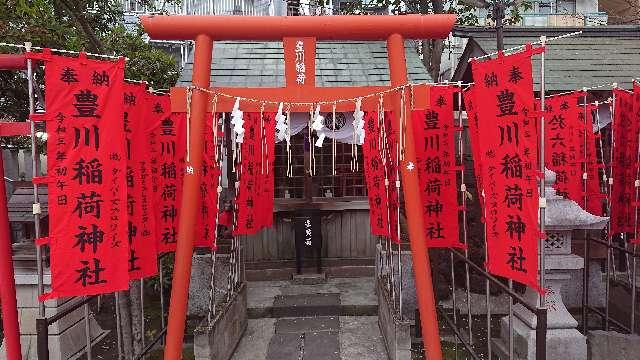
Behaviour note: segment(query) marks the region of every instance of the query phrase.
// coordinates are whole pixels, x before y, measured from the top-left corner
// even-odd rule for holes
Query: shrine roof
[[[547,43],[545,59],[545,87],[547,91],[568,91],[616,82],[622,87],[630,89],[632,79],[640,74],[640,26],[600,26],[596,27],[573,28],[565,27],[531,27],[527,28],[506,27],[504,34],[504,48],[508,49],[530,42],[537,42],[542,34],[548,38],[583,30],[583,34],[560,39]],[[454,30],[455,36],[469,39],[451,81],[471,81],[471,70],[467,63],[469,58],[485,55],[496,51],[496,43],[495,30],[475,27],[459,27]],[[533,63],[534,86],[538,91],[540,86],[540,56],[534,56]]]
[[[34,222],[33,207],[33,189],[32,185],[27,187],[23,184],[18,184],[11,195],[7,203],[8,216],[10,222],[25,223]],[[39,192],[39,201],[41,205],[41,218],[48,216],[48,190],[47,186],[42,185],[38,186]]]
[[[281,42],[226,41],[214,43],[211,77],[212,85],[220,87],[281,87],[285,86],[284,66],[284,50]],[[389,72],[386,46],[386,42],[343,41],[339,42],[318,41],[316,53],[316,86],[321,87],[373,86],[389,86]],[[431,78],[422,63],[412,41],[405,41],[408,79],[412,82],[430,82]],[[191,53],[183,69],[178,85],[185,86],[190,84],[193,66],[193,53]]]

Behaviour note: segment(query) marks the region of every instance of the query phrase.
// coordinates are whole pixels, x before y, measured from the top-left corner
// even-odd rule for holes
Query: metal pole
[[[91,360],[92,358],[91,341],[91,330],[89,318],[89,305],[90,304],[86,303],[83,305],[84,311],[84,318],[86,345],[86,352],[87,360]],[[87,296],[84,296],[85,301],[86,300]]]
[[[163,266],[163,258],[159,258],[158,260],[159,288],[160,293],[161,317],[161,329],[165,329],[166,325],[165,316],[165,309],[164,290],[164,286],[163,281],[164,283]],[[161,344],[165,345],[164,344],[164,336],[162,340],[161,338]]]
[[[583,182],[583,189],[584,195],[583,199],[584,205],[584,209],[587,209],[588,201],[588,194],[587,196],[588,187],[587,183],[588,179],[588,135],[587,131],[591,131],[592,127],[588,115],[588,107],[587,88],[582,89],[585,93],[583,100],[583,135],[584,153]],[[583,334],[586,335],[587,327],[587,315],[589,283],[589,251],[588,253],[589,235],[588,230],[584,230],[584,259],[585,265],[583,271],[582,317],[583,325]],[[597,178],[593,180],[599,181]]]
[[[536,360],[546,360],[546,344],[547,322],[547,308],[538,308],[536,312],[537,312],[536,342]]]
[[[640,131],[638,137],[638,144],[636,160],[636,178],[634,184],[635,190],[634,213],[634,242],[636,242],[638,237],[638,203],[640,196],[640,167],[637,165],[640,164]],[[635,277],[636,265],[636,243],[633,246],[633,255],[632,264],[633,268],[631,270],[627,269],[631,276],[630,282],[631,286],[631,318],[630,331],[632,335],[635,331],[635,310],[636,290],[635,285],[636,281]],[[627,246],[627,242],[625,242],[625,249]],[[628,254],[626,252],[627,260],[628,262]]]
[[[12,256],[12,250],[9,221],[8,216],[6,191],[5,186],[5,180],[0,181],[0,301],[2,312],[2,319],[6,350],[7,360],[20,360],[22,357],[21,353],[20,332],[16,296],[16,289],[14,277],[14,272]],[[0,152],[0,174],[4,174],[3,157]]]
[[[122,353],[122,341],[121,322],[120,309],[119,292],[115,292],[114,294],[116,322],[117,342],[117,351],[118,355],[117,359],[120,360],[123,358]]]
[[[48,337],[48,323],[46,318],[36,318],[37,343],[37,352],[38,360],[49,360]]]
[[[463,242],[465,246],[464,251],[465,259],[468,259],[468,239],[467,228],[466,193],[464,155],[463,136],[464,132],[462,114],[462,106],[463,102],[462,97],[462,82],[458,82],[459,91],[458,94],[458,125],[461,129],[459,134],[458,145],[461,170],[460,169],[461,183],[460,189],[462,200],[461,200],[463,211]],[[467,309],[468,333],[468,340],[471,345],[472,343],[472,323],[471,308],[470,285],[469,265],[465,261],[465,279],[466,287]]]
[[[509,360],[512,360],[513,358],[514,349],[513,345],[513,302],[514,304],[513,298],[510,294],[509,296],[509,312],[508,325],[509,329],[508,342]],[[513,281],[514,280],[510,279],[508,280],[509,290],[513,291]]]
[[[457,330],[458,326],[457,319],[457,306],[455,290],[456,290],[455,280],[454,257],[453,250],[449,248],[450,254],[450,263],[451,285],[452,303],[453,319],[453,323]],[[458,338],[454,335],[454,352],[455,356],[454,359],[458,359]]]
[[[499,0],[494,4],[494,8],[495,16],[494,16],[496,23],[496,30],[497,50],[500,51],[504,50],[503,22],[505,11],[506,3],[505,5],[504,0]]]
[[[610,291],[611,271],[612,263],[616,262],[612,260],[613,252],[611,248],[612,242],[612,235],[610,230],[607,236],[607,262],[606,273],[605,296],[605,319],[604,330],[608,332],[609,326],[609,299]],[[615,90],[612,95],[611,120],[612,118],[611,127],[611,137],[610,160],[611,167],[609,179],[609,198],[610,199],[612,192],[612,187],[614,179],[613,170],[614,161],[615,137],[614,131],[616,107],[615,105],[616,101]],[[608,203],[608,215],[611,216],[611,201],[609,200]],[[614,84],[613,88],[615,89],[618,85]],[[614,270],[614,278],[615,276],[615,268]]]
[[[39,163],[37,160],[39,156],[37,145],[35,123],[30,120],[30,136],[32,152],[32,178],[39,176]],[[34,236],[36,240],[41,237],[40,221],[40,212],[39,191],[38,186],[34,181],[33,186],[33,196],[34,204],[33,208],[34,222]],[[29,111],[30,114],[35,114],[34,83],[32,59],[27,59],[27,75],[28,81]],[[36,245],[36,256],[38,291],[39,296],[44,293],[43,278],[43,267],[41,247]],[[45,318],[45,306],[44,302],[39,302],[39,317]],[[30,51],[31,43],[25,42],[26,51]]]
[[[144,279],[140,279],[140,299],[141,307],[140,305],[141,317],[141,338],[142,348],[146,347],[145,342],[145,321],[144,300]],[[143,358],[144,360],[144,355]]]
[[[540,92],[541,115],[540,126],[540,152],[539,156],[540,162],[540,171],[542,177],[539,182],[539,192],[540,200],[539,209],[540,213],[539,218],[541,239],[539,241],[540,265],[540,285],[542,289],[545,289],[545,262],[544,243],[546,235],[545,234],[545,212],[546,202],[545,175],[545,118],[544,114],[545,108],[545,52],[542,52],[541,57],[541,69]],[[539,299],[539,308],[546,308],[546,301],[544,293],[541,293]],[[545,46],[546,40],[546,36],[541,36],[540,41],[542,46]]]
[[[405,207],[407,216],[408,230],[413,259],[418,307],[420,309],[422,326],[424,335],[423,339],[425,351],[429,353],[429,360],[442,360],[442,354],[433,288],[429,255],[427,250],[422,213],[422,205],[420,201],[420,190],[417,171],[413,167],[416,162],[416,152],[413,131],[407,131],[405,142],[405,156],[401,170],[405,193]],[[391,86],[400,86],[407,83],[407,78],[404,39],[400,34],[392,34],[387,40]],[[401,109],[399,94],[395,96],[393,105],[395,109]],[[401,120],[398,116],[398,128],[401,128]],[[397,110],[396,115],[401,113]]]
[[[188,296],[193,250],[193,234],[194,234],[201,175],[200,171],[186,171],[183,182],[183,196],[180,208],[181,219],[178,231],[174,270],[168,320],[167,337],[164,356],[165,360],[181,359],[188,301]],[[204,124],[208,101],[207,93],[197,89],[193,93],[191,105],[190,129],[194,135],[190,137],[190,143],[186,145],[190,150],[190,157],[187,161],[187,168],[200,169],[202,165]],[[195,87],[208,89],[210,84],[210,78],[213,42],[209,35],[197,35],[195,42],[193,73],[192,82]]]

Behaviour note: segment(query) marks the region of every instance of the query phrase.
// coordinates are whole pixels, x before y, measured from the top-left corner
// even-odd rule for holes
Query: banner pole
[[[442,360],[442,355],[433,288],[430,261],[426,243],[426,238],[424,228],[420,190],[417,169],[415,169],[416,159],[416,152],[413,131],[407,131],[405,142],[405,159],[399,164],[401,168],[402,180],[404,184],[404,195],[409,237],[413,260],[417,296],[421,323],[423,331],[423,340],[425,351],[428,355],[429,360]],[[396,87],[407,83],[407,78],[404,39],[400,34],[392,34],[387,39],[387,44],[389,63],[391,86]],[[400,94],[394,96],[393,106],[399,129],[402,125],[400,114],[401,107]]]
[[[38,185],[33,183],[33,195],[34,235],[35,239],[39,239],[41,235],[40,222],[40,213],[39,192]],[[37,161],[39,156],[35,134],[36,132],[34,121],[30,121],[30,136],[32,152],[32,178],[39,176],[39,162]],[[35,109],[33,74],[33,65],[31,59],[27,59],[27,72],[28,84],[29,106],[29,113],[34,115]],[[36,245],[37,280],[38,291],[38,295],[44,294],[43,275],[43,267],[41,247]],[[39,302],[38,306],[39,312],[39,317],[45,318],[45,306],[44,302]],[[25,46],[27,52],[31,51],[31,43],[27,42]]]
[[[545,216],[546,200],[545,177],[545,118],[544,114],[545,108],[545,52],[541,52],[541,72],[540,89],[541,109],[540,132],[540,151],[539,156],[541,177],[539,183],[539,198],[540,196],[539,213],[540,239],[539,242],[540,264],[540,286],[544,291],[545,287],[545,265],[544,242],[546,237],[545,230]],[[539,303],[539,308],[546,308],[546,297],[544,292],[540,294]],[[544,47],[546,42],[546,36],[540,36],[541,45]]]
[[[191,104],[190,130],[194,135],[190,136],[189,149],[190,157],[185,167],[190,170],[185,172],[183,183],[183,195],[179,210],[180,220],[177,237],[176,251],[168,320],[167,337],[164,356],[164,360],[174,360],[182,358],[183,342],[188,300],[188,296],[193,250],[193,240],[196,224],[198,199],[200,194],[200,185],[203,151],[204,129],[208,100],[208,94],[200,89],[208,89],[210,85],[210,79],[213,43],[212,39],[207,35],[198,35],[195,40],[194,60],[192,82],[195,87]]]

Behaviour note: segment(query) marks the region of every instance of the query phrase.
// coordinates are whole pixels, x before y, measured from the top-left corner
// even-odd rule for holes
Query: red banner
[[[559,195],[575,201],[582,206],[584,202],[582,172],[582,164],[585,155],[580,151],[584,148],[583,134],[584,130],[584,123],[579,120],[579,114],[583,110],[578,108],[579,99],[585,95],[579,92],[574,92],[569,94],[550,97],[546,99],[545,106],[545,166],[556,173],[556,182],[554,187]]]
[[[635,134],[640,136],[639,131],[640,133],[640,86],[637,81],[634,80],[633,85],[633,112],[632,116],[636,129]],[[631,240],[631,244],[639,244],[640,240],[637,236],[637,234],[633,234],[637,237]],[[636,170],[636,174],[640,173],[639,167],[640,163],[636,162],[634,169]],[[634,213],[634,230],[636,226],[635,219],[635,212]],[[634,204],[635,202],[635,194],[634,192]],[[633,209],[637,212],[637,207]],[[638,151],[640,151],[640,147],[639,145]],[[636,207],[639,206],[636,202]],[[637,179],[638,174],[635,178]]]
[[[394,115],[390,112],[384,112],[384,126],[382,130],[385,148],[383,152],[386,175],[389,181],[388,193],[387,194],[389,217],[389,223],[390,239],[396,243],[400,243],[399,232],[399,180],[400,182],[398,163],[399,165],[399,150]]]
[[[127,241],[126,192],[126,166],[125,139],[123,129],[123,107],[124,59],[115,62],[90,60],[82,53],[77,59],[54,56],[47,52],[37,56],[46,61],[45,85],[47,92],[46,101],[48,142],[49,215],[50,219],[49,239],[51,254],[51,267],[52,279],[51,292],[42,295],[41,300],[71,296],[100,294],[128,289],[129,278],[127,263],[130,254]]]
[[[275,159],[275,118],[273,113],[260,115],[260,113],[249,113],[244,115],[244,135],[240,153],[241,160],[236,166],[236,170],[239,180],[236,198],[236,223],[234,235],[254,234],[261,229],[273,223],[273,166]]]
[[[477,194],[483,216],[480,221],[484,222],[485,204],[484,202],[482,176],[482,165],[480,153],[479,138],[479,119],[474,102],[475,102],[474,87],[476,86],[470,86],[464,93],[464,97],[465,109],[467,113],[469,133],[471,152],[473,160],[474,173],[477,187]]]
[[[638,150],[638,124],[634,121],[633,112],[633,93],[620,89],[613,89],[615,98],[613,125],[613,140],[614,146],[613,150],[612,173],[613,182],[611,192],[611,210],[610,235],[627,232],[634,233],[635,212],[634,208],[635,194],[636,165]]]
[[[155,275],[157,271],[156,226],[156,218],[153,213],[155,207],[152,189],[152,177],[151,155],[148,144],[150,122],[147,116],[149,109],[145,84],[124,84],[124,130],[126,142],[127,170],[126,174],[127,194],[128,235],[129,251],[128,271],[131,279],[138,279]]]
[[[261,197],[259,201],[259,222],[262,228],[271,227],[273,224],[274,190],[274,174],[275,152],[275,113],[263,114],[262,123],[261,127],[262,131],[261,161],[262,163],[260,176],[262,177],[261,186]]]
[[[370,209],[370,223],[372,235],[376,235],[390,237],[389,222],[389,211],[387,197],[387,188],[390,184],[386,180],[386,170],[382,159],[383,149],[383,144],[381,136],[381,127],[378,112],[366,112],[364,116],[365,126],[365,140],[363,146],[363,150],[364,170]]]
[[[536,122],[532,119],[534,106],[531,55],[542,52],[544,48],[532,49],[529,44],[525,51],[507,56],[500,54],[497,59],[472,63],[475,85],[474,92],[474,104],[479,118],[478,137],[479,160],[483,162],[482,171],[486,207],[487,269],[491,273],[511,279],[541,290],[537,280],[538,266],[538,243],[540,236],[538,225],[537,150]]]
[[[219,114],[207,114],[205,119],[206,125],[204,128],[204,144],[203,148],[204,152],[202,160],[201,177],[200,195],[198,203],[200,208],[198,223],[196,227],[194,246],[215,248],[216,240],[216,230],[217,226],[216,222],[218,197],[218,190],[220,170],[215,154],[218,140],[215,132],[218,125]]]
[[[154,122],[152,138],[156,139],[157,164],[156,172],[158,177],[156,218],[158,222],[158,230],[157,244],[159,253],[175,251],[177,239],[179,207],[181,203],[182,184],[185,168],[184,158],[186,151],[186,113],[170,113],[170,100],[168,96],[156,97],[156,102],[152,105]]]
[[[586,206],[585,210],[594,215],[600,216],[604,216],[603,205],[603,200],[606,196],[601,190],[598,160],[596,149],[596,136],[593,129],[592,114],[591,106],[587,105],[586,115],[582,107],[578,115],[578,121],[583,124],[584,131],[582,131],[577,135],[580,143],[580,153],[583,158],[583,169],[586,169],[587,178],[586,181]],[[585,206],[584,201],[578,202],[581,206]]]
[[[413,128],[415,136],[416,155],[421,192],[421,200],[424,205],[423,213],[427,243],[428,247],[464,247],[459,238],[456,165],[455,134],[453,107],[453,95],[458,90],[452,86],[432,86],[430,90],[430,105],[428,110],[414,110],[412,114]]]

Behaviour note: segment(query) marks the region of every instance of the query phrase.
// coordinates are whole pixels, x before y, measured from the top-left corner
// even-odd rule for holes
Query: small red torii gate
[[[278,102],[330,103],[338,99],[363,97],[380,91],[407,84],[407,79],[404,39],[442,39],[448,36],[456,20],[456,15],[443,15],[272,17],[221,16],[141,16],[141,23],[151,38],[161,40],[195,40],[194,60],[192,78],[193,90],[190,107],[190,123],[192,134],[203,134],[204,118],[211,104],[210,93],[198,89],[211,89],[210,81],[213,41],[228,40],[283,41],[286,61],[285,70],[286,86],[282,88],[213,88],[218,92],[234,96]],[[350,87],[316,88],[315,83],[315,40],[351,40],[386,41],[389,63],[390,87]],[[405,137],[405,158],[400,164],[411,249],[412,253],[417,297],[424,337],[424,344],[429,360],[442,359],[430,264],[426,243],[422,213],[418,175],[409,164],[417,163],[412,131],[407,131]],[[179,225],[164,360],[181,360],[187,306],[197,202],[199,192],[200,174],[196,171],[185,174],[181,207],[181,220]],[[298,41],[313,51],[304,59],[307,80],[302,84],[296,81],[295,46]],[[191,158],[187,165],[197,169],[201,167],[203,138],[199,135],[190,137]],[[173,111],[186,112],[186,88],[175,88],[171,90]],[[389,92],[385,97],[395,114],[399,114],[402,107],[399,92]],[[416,107],[425,107],[428,87],[416,88]],[[234,98],[218,97],[217,111],[231,111]],[[242,106],[244,111],[258,111],[261,104],[249,102]],[[378,99],[363,100],[363,109],[374,109]],[[355,107],[351,103],[337,103],[337,111],[347,111]],[[291,111],[309,112],[309,106],[296,106],[292,104]],[[275,110],[274,105],[267,105],[264,110]],[[326,105],[325,111],[333,106]]]

